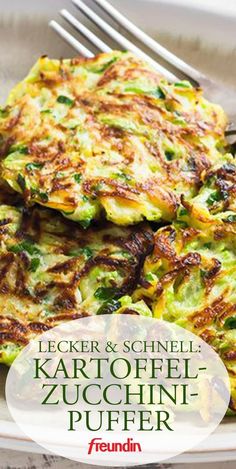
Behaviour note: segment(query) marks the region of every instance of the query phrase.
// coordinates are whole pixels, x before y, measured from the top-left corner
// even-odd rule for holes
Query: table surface
[[[54,456],[38,455],[27,453],[3,450],[0,450],[0,469],[98,469],[98,466],[90,466],[78,463],[62,458]],[[236,463],[234,462],[218,462],[220,463],[194,464],[158,464],[134,467],[133,469],[143,468],[144,469],[235,469]],[[115,469],[114,467],[109,469]]]

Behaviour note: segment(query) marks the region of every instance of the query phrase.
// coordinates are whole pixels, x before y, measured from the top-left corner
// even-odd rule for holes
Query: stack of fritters
[[[201,89],[195,89],[186,81],[170,84],[150,67],[128,52],[117,51],[90,59],[52,60],[42,56],[25,79],[9,95],[6,107],[0,110],[1,187],[0,230],[1,241],[0,254],[0,361],[10,364],[21,348],[35,335],[63,321],[90,314],[133,312],[162,318],[176,322],[199,335],[216,349],[228,368],[232,383],[232,409],[236,409],[236,272],[235,268],[236,248],[235,234],[236,226],[236,168],[233,157],[227,150],[225,139],[226,117],[222,109],[203,98]]]

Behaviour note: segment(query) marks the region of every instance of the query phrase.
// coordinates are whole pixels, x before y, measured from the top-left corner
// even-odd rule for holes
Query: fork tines
[[[93,23],[110,38],[116,42],[122,49],[128,50],[147,62],[158,72],[166,77],[170,81],[176,81],[178,78],[166,68],[159,64],[142,50],[114,28],[93,10],[86,5],[82,0],[72,0],[75,6]],[[86,27],[70,13],[64,9],[59,12],[65,20],[84,37],[101,52],[108,52],[111,50],[108,45],[94,34],[91,30]],[[91,57],[94,55],[92,51],[88,49],[76,39],[67,31],[55,21],[51,21],[50,26],[67,42],[74,47],[75,50],[85,57]],[[103,5],[100,1],[94,0],[105,9],[105,2]]]
[[[149,63],[157,72],[166,77],[167,80],[171,82],[184,78],[188,80],[195,86],[199,86],[204,87],[208,99],[217,102],[223,106],[231,120],[234,124],[230,131],[235,135],[236,131],[235,122],[236,122],[235,107],[235,91],[228,88],[226,91],[225,86],[213,81],[169,51],[135,25],[115,8],[106,0],[92,0],[96,6],[110,18],[119,26],[120,26],[134,38],[134,43],[116,29],[91,8],[85,4],[83,0],[72,0],[73,4],[79,9],[82,14],[88,18],[91,23],[95,24],[98,31],[100,30],[109,42],[110,38],[119,48],[131,51],[137,56]],[[59,14],[82,36],[91,44],[93,49],[100,52],[108,52],[112,50],[107,43],[99,37],[68,11],[64,9]],[[85,57],[93,57],[94,53],[63,27],[55,21],[51,21],[50,26],[68,43],[81,55]],[[143,43],[145,50],[149,49],[151,53],[164,60],[165,66],[158,63],[158,57],[156,61],[141,48]],[[135,40],[139,40],[140,47],[134,44]]]

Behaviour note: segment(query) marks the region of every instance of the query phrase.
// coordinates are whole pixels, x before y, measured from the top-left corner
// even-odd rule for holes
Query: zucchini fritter
[[[60,323],[90,314],[104,314],[116,311],[121,313],[127,308],[143,314],[151,314],[142,302],[133,307],[127,294],[132,293],[137,283],[141,266],[145,256],[152,247],[152,232],[144,225],[133,228],[123,228],[108,224],[99,228],[88,229],[86,233],[78,225],[47,209],[34,208],[30,211],[17,207],[2,205],[0,209],[0,310],[0,361],[10,364],[22,348],[36,335]]]
[[[200,231],[190,227],[183,229],[172,226],[168,226],[157,231],[155,238],[154,252],[146,258],[141,279],[141,285],[134,295],[134,299],[141,298],[151,305],[154,316],[177,324],[198,335],[217,351],[226,365],[231,380],[232,390],[231,409],[236,411],[236,239],[235,235],[224,230],[224,227],[217,227],[215,232]]]
[[[204,100],[201,89],[195,89],[186,81],[169,84],[148,65],[129,53],[114,51],[91,59],[53,60],[43,57],[36,63],[25,80],[18,84],[9,96],[6,108],[2,109],[0,119],[1,148],[3,177],[15,190],[22,193],[27,204],[37,203],[59,210],[65,216],[87,227],[92,220],[104,217],[120,225],[129,225],[145,219],[153,221],[163,220],[170,221],[175,217],[181,193],[188,199],[196,195],[198,186],[204,172],[218,165],[224,145],[226,118],[223,109]]]
[[[178,219],[180,223],[185,222],[189,225],[205,230],[214,230],[218,226],[236,235],[236,169],[235,160],[234,159],[226,163],[213,172],[210,172],[206,177],[203,185],[197,195],[190,201],[186,201],[183,197],[182,199],[183,207],[180,207],[178,211]]]

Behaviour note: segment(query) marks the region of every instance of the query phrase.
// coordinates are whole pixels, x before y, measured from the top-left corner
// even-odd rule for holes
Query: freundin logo
[[[94,438],[89,442],[88,447],[88,452],[89,456],[93,452],[109,452],[113,453],[118,452],[142,452],[141,446],[140,443],[134,442],[132,438],[127,438],[126,442],[106,442],[101,439],[103,438]]]

